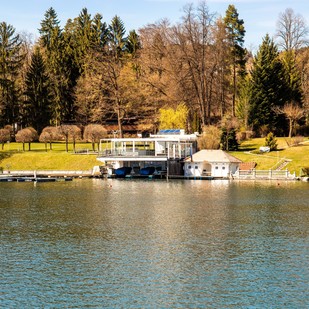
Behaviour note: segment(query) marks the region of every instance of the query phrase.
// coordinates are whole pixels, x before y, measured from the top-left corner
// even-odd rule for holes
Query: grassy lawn
[[[96,158],[96,154],[74,154],[72,144],[69,144],[69,152],[65,152],[65,143],[52,143],[52,150],[51,150],[45,151],[45,144],[41,143],[31,143],[31,151],[28,150],[28,145],[25,145],[25,151],[22,151],[22,144],[18,143],[13,143],[5,144],[4,150],[0,149],[0,166],[5,170],[16,170],[88,170],[93,168],[93,166],[102,164]],[[231,152],[231,154],[245,162],[251,162],[253,161],[257,163],[257,169],[271,169],[275,167],[282,158],[293,160],[285,167],[291,172],[295,172],[299,176],[301,168],[309,166],[309,138],[304,139],[304,144],[294,147],[288,147],[285,138],[277,138],[278,147],[278,151],[263,154],[255,153],[265,142],[265,138],[256,138],[243,142],[240,146],[240,150],[236,152]],[[78,143],[75,150],[84,149],[92,150],[91,143]]]
[[[92,169],[96,165],[100,165],[100,162],[96,158],[96,154],[74,154],[72,150],[72,145],[69,143],[69,153],[65,152],[65,143],[52,143],[52,150],[45,151],[45,145],[41,143],[31,143],[31,151],[28,151],[28,145],[25,145],[25,151],[22,151],[22,144],[18,143],[11,143],[4,146],[4,150],[0,150],[0,166],[5,170],[9,169],[14,170],[86,170]],[[92,148],[90,143],[81,143],[76,145],[76,149],[86,149],[91,150]]]
[[[243,142],[240,146],[240,151],[230,153],[244,162],[251,162],[253,161],[257,163],[257,169],[270,169],[274,167],[281,159],[287,159],[292,160],[286,167],[291,173],[295,172],[298,176],[302,167],[309,167],[309,138],[304,139],[305,143],[298,146],[292,147],[288,147],[287,143],[285,138],[277,138],[278,150],[269,153],[259,154],[251,153],[258,149],[265,144],[265,138],[256,138],[251,140]]]

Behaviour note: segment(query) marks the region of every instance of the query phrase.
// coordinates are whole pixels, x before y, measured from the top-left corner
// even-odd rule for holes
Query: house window
[[[195,169],[198,169],[198,166],[195,166]]]
[[[222,170],[225,170],[225,167],[223,165]]]
[[[215,168],[217,171],[218,167],[218,166],[216,166]]]
[[[190,166],[189,164],[188,169],[191,169],[191,165]]]

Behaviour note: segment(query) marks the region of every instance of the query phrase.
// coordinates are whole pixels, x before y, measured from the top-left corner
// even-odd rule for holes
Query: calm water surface
[[[309,215],[309,184],[298,182],[264,182],[192,181],[75,180],[71,182],[51,183],[0,183],[0,308],[309,308],[309,277],[309,237],[308,233]]]

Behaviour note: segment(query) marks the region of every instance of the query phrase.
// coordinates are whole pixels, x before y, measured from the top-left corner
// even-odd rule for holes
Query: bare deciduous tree
[[[68,147],[69,139],[71,136],[73,143],[73,150],[75,153],[75,148],[76,140],[80,139],[81,135],[81,130],[78,126],[74,125],[62,125],[58,127],[59,131],[59,132],[63,137],[64,135],[66,146],[66,152],[68,152]]]
[[[304,115],[304,108],[303,110],[300,106],[293,102],[292,102],[285,104],[282,108],[276,107],[275,112],[279,114],[284,114],[289,121],[289,138],[291,138],[295,125]]]
[[[99,145],[100,139],[106,136],[107,132],[105,128],[101,125],[97,124],[90,124],[85,127],[84,134],[84,140],[89,141],[92,143],[92,150],[95,151],[95,143],[98,143],[98,148],[99,150]]]
[[[4,148],[4,144],[9,141],[10,141],[10,131],[6,129],[0,129],[0,142],[2,145],[2,151]]]
[[[41,143],[42,142],[49,143],[50,145],[50,150],[52,150],[52,142],[59,140],[61,138],[59,132],[59,131],[57,127],[50,126],[43,128],[42,134],[41,134],[39,139]]]
[[[277,29],[276,36],[279,40],[279,45],[283,50],[288,51],[298,50],[302,47],[308,44],[308,36],[309,30],[306,24],[306,22],[302,15],[294,13],[293,9],[289,8],[279,15],[279,19],[277,23]]]
[[[29,147],[29,152],[31,149],[31,142],[32,142],[38,139],[38,135],[36,131],[36,130],[31,127],[28,127],[17,132],[15,138],[17,143],[18,142],[19,142],[23,144],[23,151],[25,151],[25,143],[28,143]]]

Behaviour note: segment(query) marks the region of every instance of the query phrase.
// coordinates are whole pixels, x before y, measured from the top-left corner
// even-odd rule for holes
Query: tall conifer
[[[237,91],[237,76],[244,76],[245,70],[245,56],[246,52],[243,46],[245,33],[244,22],[239,16],[238,12],[234,5],[229,5],[224,20],[225,26],[227,33],[227,38],[228,44],[230,48],[231,59],[232,73],[232,116],[235,116],[235,103]]]
[[[34,127],[39,134],[40,134],[44,127],[49,126],[51,119],[51,96],[49,78],[46,72],[46,70],[42,56],[38,48],[37,48],[32,56],[31,64],[28,71],[26,75],[26,94],[25,92],[26,100],[25,104],[26,116],[25,123],[29,126]]]
[[[19,71],[23,64],[24,55],[22,51],[22,42],[19,36],[15,34],[15,28],[7,23],[3,22],[0,25],[0,124],[4,125],[9,124],[15,128],[14,124],[18,121],[18,112],[19,108],[18,104],[19,96],[16,81]]]
[[[288,87],[285,76],[285,71],[282,63],[279,58],[279,53],[273,40],[266,34],[254,60],[251,75],[250,104],[249,122],[252,126],[255,132],[260,133],[261,128],[267,128],[267,131],[277,131],[277,133],[283,133],[278,131],[280,126],[284,125],[284,120],[274,112],[275,106],[283,106],[288,99],[287,90],[288,92]]]

